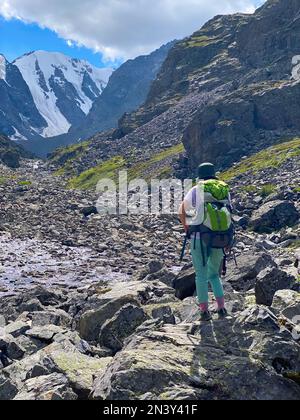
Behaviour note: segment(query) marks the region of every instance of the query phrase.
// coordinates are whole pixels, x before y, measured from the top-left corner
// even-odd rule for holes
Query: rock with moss
[[[105,372],[96,379],[92,396],[94,399],[115,400],[127,399],[138,400],[147,395],[154,399],[168,399],[175,395],[196,396],[198,400],[298,400],[300,395],[300,390],[297,384],[284,376],[290,371],[299,372],[299,345],[295,343],[289,333],[281,333],[279,325],[275,333],[261,326],[261,330],[257,331],[254,324],[245,329],[242,321],[228,320],[224,322],[185,324],[174,326],[164,326],[156,331],[135,337],[127,345],[114,359]],[[276,360],[281,360],[284,354],[285,363],[280,364],[272,363]]]
[[[71,387],[81,399],[88,399],[88,398],[93,386],[94,376],[101,374],[105,369],[112,359],[111,357],[101,358],[99,359],[86,356],[77,352],[70,352],[58,351],[51,354],[51,360],[58,371],[65,375]]]
[[[98,309],[89,310],[82,314],[80,318],[78,327],[81,337],[85,339],[85,340],[97,342],[102,326],[108,321],[125,305],[131,304],[139,306],[142,302],[144,304],[150,302],[157,297],[162,297],[168,301],[172,301],[174,297],[174,290],[159,281],[153,282],[136,282],[130,282],[117,284],[110,290],[100,296]]]
[[[291,290],[287,289],[288,290],[281,290],[276,292],[273,299],[272,305],[272,309],[279,313],[285,310],[285,309],[294,305],[299,305],[300,303],[300,294],[296,291]]]

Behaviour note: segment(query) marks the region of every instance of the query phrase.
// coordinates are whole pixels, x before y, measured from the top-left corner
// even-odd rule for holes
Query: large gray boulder
[[[130,296],[124,296],[113,300],[107,303],[98,309],[88,311],[81,316],[79,323],[79,330],[80,336],[84,339],[88,341],[93,341],[97,343],[101,329],[106,322],[110,319],[124,306],[128,304],[138,304],[136,299],[129,295]]]
[[[266,253],[260,254],[254,254],[250,251],[249,253],[241,255],[237,258],[237,266],[231,261],[228,267],[228,271],[226,279],[236,291],[242,292],[243,291],[247,291],[254,288],[256,281],[256,279],[260,272],[269,267],[276,267],[276,263],[270,255]]]
[[[78,327],[81,337],[88,341],[98,342],[98,340],[100,331],[105,322],[109,320],[124,306],[128,304],[137,305],[151,303],[166,303],[175,301],[174,290],[166,285],[157,280],[153,281],[136,281],[120,283],[116,283],[110,290],[98,297],[98,308],[89,310],[82,314],[78,323]]]
[[[300,314],[300,293],[296,291],[287,289],[289,290],[281,290],[276,292],[273,299],[272,306],[272,310],[276,312],[275,313],[279,314],[286,310],[288,308],[295,307],[299,307],[299,316]]]
[[[275,231],[287,226],[292,226],[299,222],[299,213],[296,208],[294,202],[285,201],[281,201],[277,200],[268,202],[260,207],[257,211],[255,211],[251,219],[250,223],[253,230],[259,233],[267,233]]]
[[[56,336],[56,341],[32,355],[15,362],[9,366],[4,368],[2,372],[5,376],[5,380],[0,381],[0,396],[2,387],[2,393],[7,395],[13,384],[17,391],[16,399],[66,399],[70,399],[70,392],[78,398],[83,399],[87,399],[92,390],[95,373],[99,373],[106,368],[113,358],[109,357],[90,357],[91,349],[87,348],[86,354],[83,354],[84,348],[76,334],[70,332],[65,335]],[[59,374],[60,379],[57,383],[57,376],[52,383],[52,375]],[[52,397],[51,383],[55,395]]]
[[[275,293],[280,290],[290,289],[295,281],[294,277],[281,270],[277,268],[273,267],[274,268],[268,268],[261,272],[257,277],[255,288],[256,302],[262,305],[271,306],[272,304]]]
[[[99,337],[99,341],[101,346],[111,349],[115,354],[122,349],[124,344],[124,340],[135,332],[136,328],[140,326],[144,322],[148,319],[148,318],[142,308],[132,304],[128,304],[120,309],[113,318],[109,320],[102,326]]]

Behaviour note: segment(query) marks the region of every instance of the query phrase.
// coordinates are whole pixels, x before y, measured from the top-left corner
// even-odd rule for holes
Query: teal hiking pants
[[[209,283],[210,283],[216,299],[220,299],[224,298],[224,292],[222,284],[220,277],[220,268],[223,258],[223,251],[218,249],[211,249],[208,257],[208,251],[207,247],[203,242],[203,248],[205,261],[205,265],[204,267],[200,239],[195,240],[193,238],[191,241],[191,252],[196,275],[196,285],[198,300],[199,304],[204,304],[208,303],[209,299]]]

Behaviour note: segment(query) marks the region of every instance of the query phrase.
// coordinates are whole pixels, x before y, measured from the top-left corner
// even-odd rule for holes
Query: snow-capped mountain
[[[37,136],[37,132],[42,132],[47,123],[38,111],[32,97],[31,93],[18,68],[18,67],[8,62],[4,56],[0,54],[0,134],[4,134],[15,140],[24,140]]]
[[[60,53],[56,53],[41,51],[35,51],[21,57],[13,63],[19,70],[30,91],[37,109],[42,117],[46,122],[45,126],[41,129],[32,128],[42,137],[50,137],[62,134],[67,133],[71,125],[80,123],[89,112],[94,102],[101,94],[106,85],[113,70],[109,68],[100,69],[93,66],[85,61],[71,58]]]

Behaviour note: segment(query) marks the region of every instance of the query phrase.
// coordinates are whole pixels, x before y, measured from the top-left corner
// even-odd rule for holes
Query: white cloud
[[[201,27],[203,23],[217,14],[237,12],[251,12],[255,9],[254,5],[265,0],[126,0],[0,0],[0,14],[7,19],[16,18],[32,23],[37,23],[42,27],[46,27],[54,31],[68,42],[82,45],[104,54],[107,59],[128,58],[136,56],[142,53],[148,53],[164,43],[176,38],[179,39],[190,34]]]

